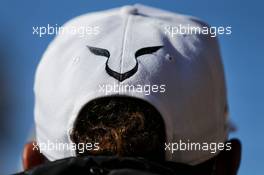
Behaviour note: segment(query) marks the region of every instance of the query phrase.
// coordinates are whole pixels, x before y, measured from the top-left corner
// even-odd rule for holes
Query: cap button
[[[136,7],[132,6],[124,6],[121,11],[122,11],[122,13],[126,14],[130,14],[134,15],[137,14],[138,11]]]

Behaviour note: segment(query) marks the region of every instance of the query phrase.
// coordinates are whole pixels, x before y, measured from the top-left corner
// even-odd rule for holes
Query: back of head
[[[165,131],[162,118],[157,110],[153,106],[146,102],[135,98],[123,97],[107,97],[93,100],[84,106],[80,112],[75,122],[71,136],[71,138],[75,144],[99,143],[99,150],[76,150],[76,156],[93,155],[110,155],[125,156],[142,157],[154,160],[164,160],[165,156],[164,153]]]
[[[228,136],[227,121],[225,115],[227,103],[224,75],[217,39],[205,34],[191,34],[171,36],[169,31],[175,26],[182,25],[186,27],[200,28],[210,27],[195,18],[140,5],[135,5],[105,11],[86,14],[76,18],[65,24],[64,28],[98,27],[99,34],[74,34],[60,33],[49,46],[42,58],[37,70],[34,89],[35,93],[35,115],[37,143],[62,143],[70,145],[72,141],[77,142],[99,141],[104,153],[109,152],[113,154],[128,154],[139,148],[129,148],[129,145],[140,143],[150,145],[156,140],[143,134],[146,133],[152,135],[158,126],[152,126],[153,115],[147,111],[148,107],[140,102],[126,99],[128,103],[112,99],[112,101],[103,100],[99,98],[118,96],[123,96],[140,99],[154,106],[161,115],[164,122],[167,145],[180,142],[201,144],[225,142]],[[210,151],[194,150],[184,151],[177,150],[173,152],[166,150],[165,155],[166,160],[192,165],[196,165],[210,159],[219,153],[219,149],[214,155]],[[48,150],[42,149],[43,154],[51,161],[77,155],[74,150]],[[128,91],[115,91],[116,87],[128,87]],[[141,148],[142,152],[148,154],[148,150]],[[141,126],[135,130],[134,125]],[[138,147],[142,144],[132,146]],[[84,106],[88,103],[88,108]],[[125,151],[124,147],[130,151]],[[114,124],[117,128],[113,129]],[[109,144],[112,139],[113,143]],[[93,119],[87,120],[83,118]]]

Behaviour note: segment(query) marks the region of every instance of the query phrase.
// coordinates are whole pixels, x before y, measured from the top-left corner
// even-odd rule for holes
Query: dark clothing
[[[90,156],[85,157],[73,157],[45,163],[27,171],[20,173],[14,175],[135,175],[184,175],[188,175],[193,173],[192,168],[194,167],[190,166],[171,162],[166,162],[160,163],[156,162],[152,162],[142,158],[122,158],[102,156],[95,156],[97,157]],[[200,174],[195,170],[195,175]]]

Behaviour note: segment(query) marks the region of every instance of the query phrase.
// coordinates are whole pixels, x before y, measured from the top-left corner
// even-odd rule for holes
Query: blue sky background
[[[34,99],[32,90],[35,70],[41,56],[48,44],[54,36],[46,36],[42,38],[32,35],[32,27],[50,24],[56,24],[61,25],[71,18],[91,11],[95,11],[128,4],[140,3],[198,17],[202,19],[211,25],[216,26],[232,26],[232,36],[223,35],[219,37],[220,42],[227,83],[230,112],[232,119],[238,127],[238,131],[230,136],[240,138],[243,144],[242,163],[240,168],[239,175],[246,175],[250,174],[259,175],[263,174],[264,156],[263,146],[264,142],[263,130],[264,116],[264,77],[264,56],[263,58],[264,45],[263,28],[264,30],[263,10],[264,2],[255,0],[247,1],[235,0],[231,1],[225,0],[220,1],[200,0],[176,0],[172,1],[158,0],[133,1],[125,0],[105,0],[87,1],[89,0],[56,1],[48,0],[42,1],[26,0],[28,1],[14,0],[0,0],[0,46],[6,54],[6,57],[0,58],[0,71],[6,75],[6,83],[0,85],[5,87],[12,94],[7,97],[13,100],[9,103],[8,115],[0,116],[2,118],[7,117],[9,122],[3,126],[1,125],[9,134],[7,138],[1,138],[0,163],[0,174],[8,174],[18,171],[18,164],[23,146],[33,125],[33,109]]]

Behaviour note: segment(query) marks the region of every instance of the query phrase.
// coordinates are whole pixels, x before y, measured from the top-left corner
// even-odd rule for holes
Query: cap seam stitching
[[[125,26],[123,37],[124,38],[122,44],[122,50],[120,64],[120,72],[122,75],[123,71],[122,73],[123,69],[123,59],[125,50],[125,46],[127,39],[128,28],[129,22],[131,15],[128,14],[128,18],[127,16]],[[120,84],[120,82],[117,83]]]

